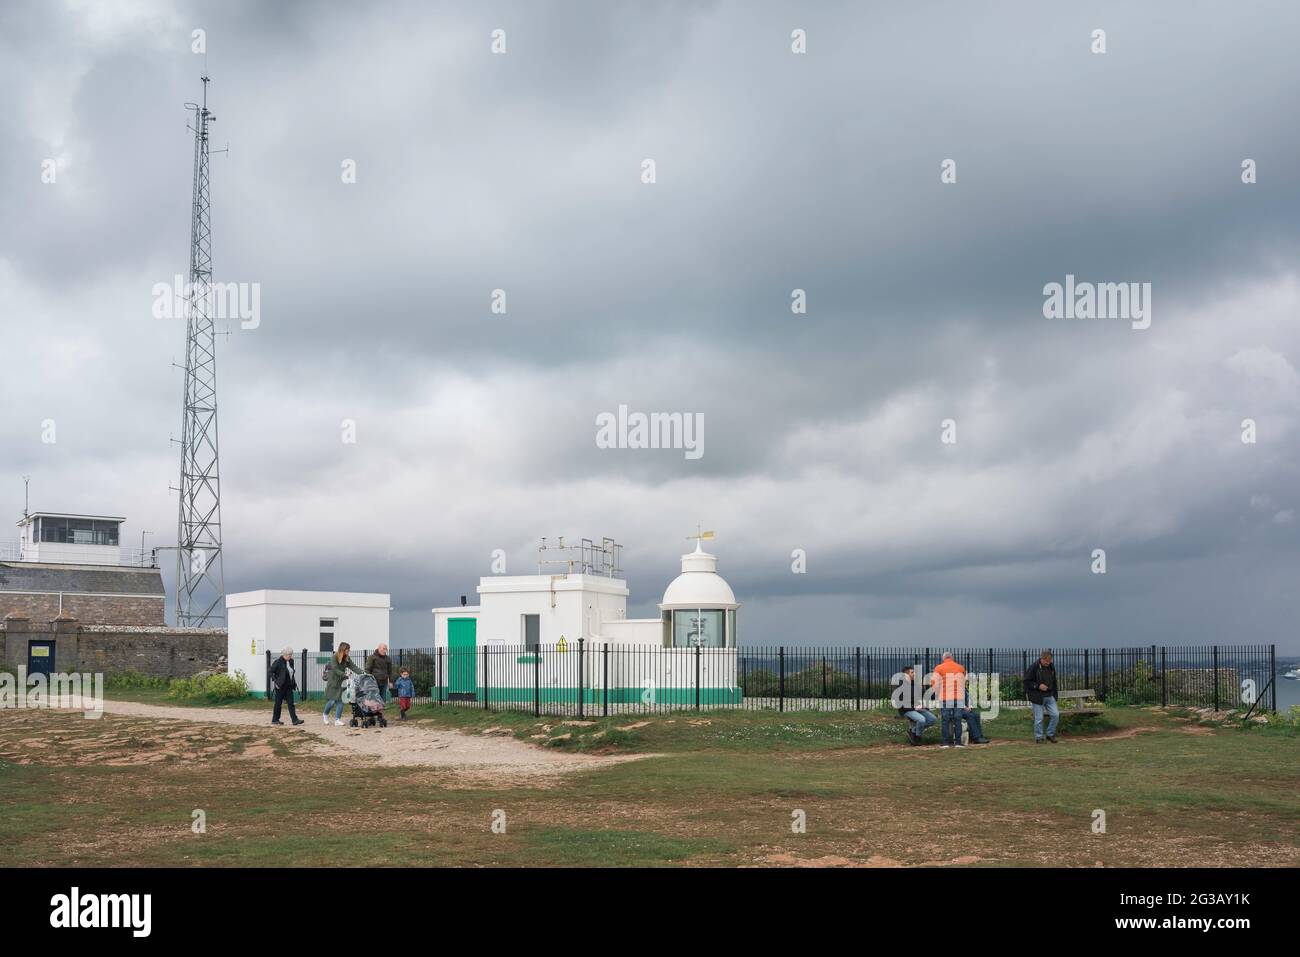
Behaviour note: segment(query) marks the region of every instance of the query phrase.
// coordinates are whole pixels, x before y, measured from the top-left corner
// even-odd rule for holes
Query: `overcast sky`
[[[32,508],[127,515],[123,544],[173,544],[184,324],[152,317],[153,286],[187,270],[193,142],[183,104],[198,98],[205,57],[192,52],[193,30],[205,30],[216,155],[211,162],[215,278],[260,285],[260,325],[221,337],[218,361],[227,590],[290,588],[391,592],[402,643],[427,643],[432,608],[470,594],[500,548],[512,573],[532,573],[540,536],[610,536],[623,543],[632,615],[651,614],[699,522],[739,598],[742,643],[1033,645],[1266,642],[1300,653],[1300,375],[1300,124],[1300,4],[1278,2],[622,3],[32,3],[0,8],[0,517],[20,518],[23,474],[32,476]],[[1151,322],[1044,319],[1044,286],[1070,274],[1082,281],[1151,283]],[[597,448],[596,416],[619,409],[702,414],[704,452]],[[793,289],[807,290],[807,314],[791,313]],[[506,290],[507,314],[490,312],[492,290]],[[791,52],[793,30],[806,30],[807,53]],[[491,52],[493,30],[505,30],[506,54]],[[1256,161],[1257,183],[1242,183],[1244,159]],[[956,161],[956,183],[940,182],[944,160]]]

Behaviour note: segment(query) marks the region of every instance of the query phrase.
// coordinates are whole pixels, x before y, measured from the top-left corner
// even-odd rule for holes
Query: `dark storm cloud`
[[[1263,641],[1297,611],[1290,593],[1251,592],[1251,614],[1232,610],[1245,583],[1294,565],[1298,335],[1294,331],[1300,132],[1288,121],[1300,82],[1293,46],[1300,10],[1278,1],[1235,13],[1221,3],[1052,5],[1048,4],[420,4],[390,4],[6,5],[0,20],[0,280],[8,361],[65,376],[57,395],[11,381],[5,393],[3,500],[14,510],[17,474],[37,473],[49,506],[124,511],[150,529],[168,528],[177,395],[180,328],[149,316],[151,286],[185,270],[192,143],[181,104],[200,95],[190,30],[206,29],[216,145],[231,152],[213,159],[214,249],[219,279],[261,283],[262,325],[222,341],[222,441],[231,588],[282,586],[391,590],[411,629],[424,608],[470,590],[496,546],[524,565],[540,534],[612,534],[627,540],[634,601],[650,608],[696,521],[718,525],[725,573],[756,613],[752,633],[775,641],[801,614],[840,630],[862,617],[900,636],[960,626],[1023,640],[1085,610],[1113,629],[1170,634],[1197,622],[1208,638],[1247,616]],[[1153,327],[1044,321],[1042,286],[1072,273],[1086,280],[1153,283]],[[705,457],[597,449],[594,419],[618,408],[705,413]],[[1086,571],[1090,549],[1108,545],[1116,559],[1103,591]],[[1259,417],[1263,437],[1246,460],[1236,434],[1243,417]],[[44,157],[62,159],[57,187],[39,182]],[[41,446],[38,423],[58,419],[60,444]],[[958,446],[938,443],[940,420],[958,420]],[[790,315],[791,289],[808,290],[809,315]],[[788,52],[792,28],[808,30],[808,56]],[[490,55],[489,32],[506,29],[510,53]],[[788,571],[794,547],[810,552],[808,575]],[[1240,184],[1242,158],[1259,162],[1259,184]],[[488,314],[494,288],[508,293],[509,315]],[[958,184],[939,184],[939,162],[957,160]],[[358,445],[340,445],[341,420],[358,423]],[[654,187],[638,182],[644,157],[659,164]],[[1095,27],[1109,34],[1104,57],[1087,49]],[[1187,593],[1216,597],[1189,619]],[[340,183],[343,160],[357,161],[357,184]]]

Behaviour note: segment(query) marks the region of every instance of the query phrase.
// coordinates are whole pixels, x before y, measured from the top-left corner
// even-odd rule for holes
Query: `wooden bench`
[[[1085,707],[1085,700],[1097,698],[1094,689],[1083,689],[1076,691],[1066,691],[1058,693],[1058,700],[1062,702],[1074,702],[1068,707],[1064,707],[1060,709],[1062,716],[1069,715],[1089,716],[1102,714],[1104,709],[1099,706]]]

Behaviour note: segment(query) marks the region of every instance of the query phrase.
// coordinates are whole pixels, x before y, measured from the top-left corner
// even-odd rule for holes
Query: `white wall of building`
[[[226,599],[228,622],[228,672],[244,671],[251,691],[265,692],[265,654],[269,647],[274,656],[285,646],[316,653],[320,646],[320,619],[334,619],[334,646],[347,641],[357,653],[375,648],[389,639],[390,596],[386,594],[263,590],[228,595]]]
[[[601,627],[602,633],[600,637],[606,642],[612,645],[647,645],[657,647],[663,645],[663,628],[661,619],[627,619],[603,622]]]
[[[93,565],[121,565],[122,551],[120,546],[77,544],[49,542],[23,542],[21,548],[21,560],[30,562]]]
[[[477,636],[479,644],[523,645],[523,615],[538,614],[540,626],[540,641],[543,645],[556,644],[562,636],[570,643],[582,638],[591,640],[601,635],[602,621],[625,619],[628,589],[622,580],[590,575],[536,576],[495,576],[481,579],[477,590],[480,596]]]

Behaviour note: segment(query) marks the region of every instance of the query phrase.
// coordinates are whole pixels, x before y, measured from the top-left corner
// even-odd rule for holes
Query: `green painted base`
[[[488,689],[489,703],[514,703],[538,700],[543,703],[577,704],[577,689],[572,687],[541,688],[536,694],[533,686],[523,687],[492,687]],[[698,700],[701,705],[740,705],[743,700],[742,690],[738,688],[705,688],[699,689]],[[660,688],[655,691],[653,703],[695,705],[697,698],[696,688]],[[636,704],[649,703],[643,698],[647,693],[645,688],[611,687],[608,691],[608,702],[612,704]],[[604,690],[600,688],[587,688],[583,690],[583,704],[601,705],[606,699]],[[430,696],[436,702],[448,702],[449,688],[441,687],[432,689]],[[322,691],[308,691],[306,701],[320,701],[324,696]],[[272,701],[261,691],[248,691],[248,698]],[[482,704],[485,690],[480,686],[473,690],[477,703]],[[417,700],[427,700],[423,695]]]
[[[578,690],[572,687],[553,687],[537,689],[527,687],[489,687],[486,691],[489,703],[508,703],[529,702],[577,704]],[[705,687],[698,690],[698,700],[701,705],[740,705],[744,696],[740,688],[713,688]],[[693,705],[697,702],[696,688],[660,688],[655,690],[653,703]],[[639,687],[610,687],[607,701],[612,704],[634,704],[651,703],[645,698],[647,690]],[[582,696],[584,704],[601,705],[606,699],[604,688],[584,688]],[[431,695],[435,701],[446,701],[449,693],[448,688],[434,688]],[[475,700],[481,704],[486,690],[481,686],[474,689]]]

